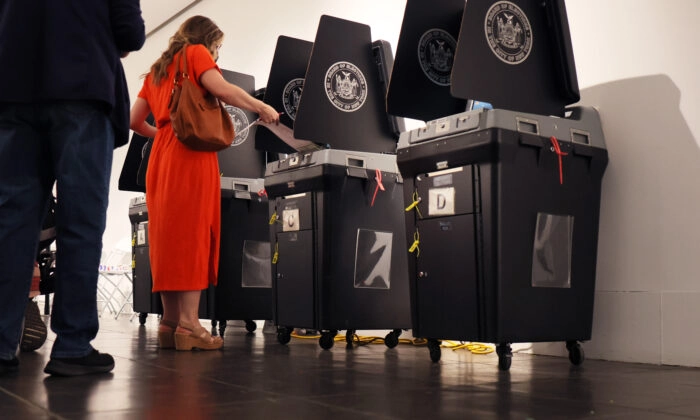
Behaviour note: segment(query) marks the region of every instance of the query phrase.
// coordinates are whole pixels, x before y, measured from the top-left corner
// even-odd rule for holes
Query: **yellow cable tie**
[[[417,254],[418,256],[420,251],[419,248],[419,233],[416,231],[414,234],[414,241],[410,248],[409,249],[409,253],[413,253],[414,251],[418,250],[418,254]]]
[[[417,192],[414,192],[412,198],[413,198],[413,202],[407,207],[405,209],[406,212],[410,211],[415,208],[419,213],[419,209],[416,208],[416,206],[423,200],[418,196]]]
[[[279,255],[278,248],[278,243],[275,243],[275,251],[272,258],[272,264],[277,264]]]
[[[277,220],[277,212],[274,212],[271,217],[269,221],[269,225],[273,225]]]

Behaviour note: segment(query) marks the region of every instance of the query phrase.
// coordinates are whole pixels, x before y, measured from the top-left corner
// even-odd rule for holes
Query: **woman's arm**
[[[217,69],[213,68],[204,72],[200,77],[200,81],[203,87],[209,92],[222,101],[228,104],[257,113],[263,122],[268,123],[279,123],[279,114],[275,109],[261,101],[253,97],[239,87],[226,81]]]
[[[130,129],[143,137],[154,138],[157,132],[157,128],[146,122],[146,119],[151,112],[150,108],[147,101],[141,97],[137,97],[131,109],[130,116]]]

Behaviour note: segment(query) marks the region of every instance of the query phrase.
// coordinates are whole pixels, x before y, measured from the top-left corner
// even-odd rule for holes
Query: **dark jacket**
[[[38,103],[65,100],[93,100],[103,104],[115,128],[115,148],[128,142],[129,126],[129,95],[120,57],[122,53],[140,49],[145,41],[145,28],[141,13],[139,0],[0,0],[0,102],[21,103]]]

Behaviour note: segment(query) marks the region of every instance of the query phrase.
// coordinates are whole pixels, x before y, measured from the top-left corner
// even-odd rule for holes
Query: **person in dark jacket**
[[[70,376],[107,372],[114,368],[114,359],[108,354],[97,351],[91,344],[99,329],[96,300],[98,271],[102,248],[102,236],[105,229],[113,149],[128,142],[130,104],[121,58],[141,48],[145,41],[145,30],[139,0],[38,0],[28,1],[2,0],[0,7],[0,376],[19,370],[17,352],[42,222],[56,183],[56,267],[51,326],[56,335],[45,372],[56,376]]]

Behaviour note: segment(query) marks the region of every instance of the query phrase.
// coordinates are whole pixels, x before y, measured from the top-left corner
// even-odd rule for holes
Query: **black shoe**
[[[51,358],[44,369],[44,372],[56,376],[75,376],[110,372],[114,367],[114,360],[112,356],[93,349],[91,353],[86,356],[77,358]]]
[[[8,360],[4,359],[0,359],[0,376],[3,376],[8,373],[15,372],[18,370],[19,361],[16,357],[12,357],[14,358]]]
[[[42,346],[46,340],[47,336],[47,328],[41,316],[37,302],[31,299],[30,298],[25,311],[25,319],[23,332],[20,343],[20,350],[24,352],[28,352],[36,350]]]

